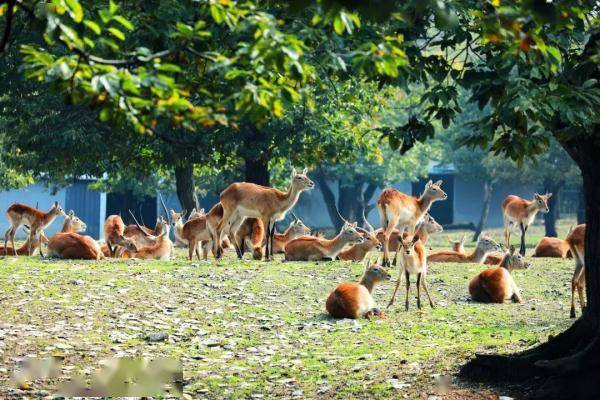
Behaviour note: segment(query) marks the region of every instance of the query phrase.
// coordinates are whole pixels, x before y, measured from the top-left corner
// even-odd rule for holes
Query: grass
[[[407,313],[400,301],[390,311],[388,320],[333,321],[324,312],[325,298],[340,281],[359,279],[364,265],[344,262],[298,263],[239,261],[229,255],[224,261],[188,262],[182,250],[175,261],[110,260],[98,262],[42,260],[38,257],[0,258],[0,397],[42,396],[52,392],[58,382],[77,372],[88,374],[98,368],[100,360],[118,356],[173,357],[182,359],[186,395],[191,398],[371,398],[425,398],[440,391],[437,383],[455,374],[461,364],[476,352],[513,352],[528,348],[567,328],[572,322],[568,317],[571,260],[532,259],[532,269],[515,272],[515,279],[523,291],[524,304],[487,305],[472,303],[468,298],[467,281],[484,267],[472,264],[432,264],[428,281],[437,307],[418,314],[414,297]],[[25,356],[45,357],[54,355],[64,357],[59,378],[34,381],[26,392],[10,388],[9,378],[17,360]],[[519,394],[518,390],[474,386],[454,380],[451,393],[460,393],[451,398],[486,398],[491,395]],[[374,298],[381,307],[388,303],[394,280],[376,288]],[[144,337],[151,332],[166,332],[169,336],[165,342],[148,343]],[[541,237],[542,227],[533,227],[527,243],[531,246]],[[448,246],[445,235],[432,238],[432,247]],[[569,220],[558,227],[563,237],[569,227]],[[461,232],[452,232],[451,236],[460,238]]]

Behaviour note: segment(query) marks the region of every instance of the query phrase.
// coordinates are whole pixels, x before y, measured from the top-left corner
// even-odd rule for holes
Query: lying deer
[[[586,303],[584,295],[585,283],[585,236],[586,224],[582,224],[575,227],[567,236],[566,241],[569,245],[570,251],[575,261],[575,269],[572,277],[571,286],[571,302],[570,317],[574,319],[576,315],[575,308],[575,292],[577,289],[580,305],[583,313],[586,307]]]
[[[285,246],[291,241],[302,236],[309,235],[311,231],[294,213],[290,211],[291,214],[294,219],[283,233],[274,233],[273,238],[273,253],[285,253]]]
[[[242,258],[245,252],[245,248],[252,249],[253,259],[257,260],[261,260],[264,254],[263,249],[263,244],[265,241],[265,227],[262,221],[257,218],[246,218],[245,220],[235,234],[235,247],[238,252],[238,258]]]
[[[511,246],[509,251],[505,254],[500,264],[495,268],[490,268],[483,271],[473,278],[469,284],[469,293],[474,301],[486,303],[503,303],[511,300],[517,303],[522,303],[523,301],[518,288],[511,273],[516,269],[528,269],[530,265],[521,254],[515,252],[515,247]]]
[[[475,250],[469,254],[465,254],[450,250],[440,250],[430,254],[427,258],[427,262],[447,262],[470,263],[483,263],[490,254],[501,250],[500,245],[492,239],[482,235],[478,241]]]
[[[8,243],[10,237],[13,252],[17,255],[14,241],[14,237],[18,228],[22,225],[29,225],[29,239],[28,243],[31,247],[35,242],[35,237],[42,234],[42,231],[50,225],[57,216],[66,216],[62,208],[57,201],[47,213],[21,203],[13,203],[7,210],[6,214],[11,227],[5,232],[5,244],[4,242],[5,255],[7,255]],[[43,256],[41,245],[40,247],[40,254]],[[32,255],[31,248],[27,254]]]
[[[408,241],[399,236],[400,246],[396,253],[396,258],[400,260],[400,265],[399,276],[391,299],[387,307],[388,308],[394,304],[397,291],[401,282],[401,278],[403,271],[406,279],[406,289],[405,310],[408,311],[409,305],[410,275],[417,275],[417,306],[420,311],[422,309],[421,304],[420,290],[422,285],[426,293],[431,307],[433,308],[434,304],[430,296],[426,280],[427,270],[427,259],[425,247],[417,234]]]
[[[358,262],[362,261],[370,251],[374,249],[381,250],[381,244],[375,234],[375,231],[366,218],[363,211],[363,219],[367,228],[368,229],[356,228],[362,235],[364,239],[362,243],[358,243],[348,248],[341,251],[338,256],[340,260],[346,260]]]
[[[157,237],[156,243],[152,245],[140,247],[137,252],[133,253],[132,258],[166,260],[170,259],[172,248],[172,243],[169,237],[170,227],[168,222],[162,217],[159,217],[160,231],[161,232]]]
[[[568,241],[553,237],[543,237],[540,241],[535,247],[533,257],[558,258],[571,258],[572,256],[567,242]]]
[[[368,262],[363,276],[358,283],[345,282],[340,284],[336,288],[329,296],[326,302],[326,311],[334,318],[348,318],[355,319],[361,317],[370,318],[374,316],[385,317],[384,313],[378,309],[372,295],[374,287],[378,282],[390,279],[390,275],[384,267],[376,264],[372,265]]]
[[[433,202],[446,199],[447,195],[441,188],[442,181],[440,180],[433,184],[431,180],[426,184],[424,193],[418,198],[404,194],[393,188],[389,188],[382,191],[377,201],[377,207],[380,215],[381,225],[384,230],[383,251],[383,262],[384,266],[390,266],[388,244],[393,231],[397,226],[402,234],[406,230],[411,238],[415,233],[415,228],[423,219],[425,215],[429,210]]]
[[[104,226],[104,234],[109,257],[115,257],[119,246],[131,252],[137,252],[137,247],[134,241],[130,238],[124,236],[125,230],[125,226],[122,218],[118,215],[111,215],[106,220]],[[103,253],[106,254],[103,249]]]
[[[81,235],[76,232],[82,232],[86,230],[86,224],[74,215],[74,211],[70,211],[69,215],[65,219],[61,232],[57,233],[51,237],[48,243],[48,256],[65,259],[80,259],[99,260],[105,258],[100,245],[94,239],[86,235]]]
[[[364,240],[361,234],[356,230],[357,224],[351,224],[346,221],[343,226],[339,234],[332,239],[328,240],[311,236],[303,236],[289,242],[285,247],[285,260],[290,261],[318,261],[326,258],[335,259],[339,253],[345,246],[363,242]]]
[[[463,235],[460,240],[456,241],[454,240],[449,236],[447,236],[451,246],[452,250],[453,251],[464,254],[466,253],[464,246],[465,241],[466,239],[466,235]]]
[[[533,199],[529,201],[514,195],[510,195],[506,197],[501,206],[503,211],[503,215],[506,245],[508,248],[510,245],[510,240],[511,232],[520,228],[521,236],[520,254],[525,255],[526,246],[525,245],[525,235],[528,228],[534,220],[538,212],[549,213],[548,202],[553,193],[547,193],[546,195],[542,195],[535,193]]]

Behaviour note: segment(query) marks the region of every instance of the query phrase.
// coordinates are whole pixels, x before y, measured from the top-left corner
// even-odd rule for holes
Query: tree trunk
[[[268,165],[269,160],[266,157],[254,158],[249,157],[244,159],[245,163],[245,181],[265,186],[270,186],[270,175]]]
[[[375,204],[371,205],[369,203],[374,193],[377,188],[377,186],[371,183],[369,183],[362,194],[362,212],[360,216],[360,220],[362,221],[361,227],[366,228],[365,219],[364,221],[363,216],[368,219],[368,215],[373,208],[375,208]]]
[[[336,201],[335,196],[328,183],[325,175],[322,169],[319,167],[315,173],[315,180],[319,189],[322,194],[328,214],[336,232],[340,230],[344,222],[339,219],[336,210]]]
[[[579,194],[578,204],[577,217],[577,224],[581,224],[585,223],[585,195],[583,187],[583,185],[580,189]]]
[[[585,271],[587,306],[581,317],[567,331],[537,347],[512,356],[480,355],[463,366],[461,375],[470,379],[487,380],[527,380],[537,376],[545,376],[543,382],[536,393],[536,398],[543,399],[600,399],[600,382],[597,378],[600,374],[600,171],[597,166],[597,154],[600,154],[600,144],[597,126],[591,134],[581,134],[575,139],[569,142],[560,142],[578,164],[582,172],[585,195],[586,213],[585,258]]]
[[[558,214],[560,205],[560,190],[562,185],[548,182],[544,184],[546,193],[552,193],[552,197],[548,200],[549,213],[544,214],[545,236],[550,237],[557,237],[556,222],[558,218]]]
[[[484,189],[483,203],[482,212],[473,237],[473,241],[477,241],[483,230],[487,222],[491,205],[493,189],[493,183],[485,180],[483,189]]]
[[[339,188],[338,191],[338,208],[342,216],[347,220],[351,222],[356,222],[362,219],[363,204],[362,197],[362,191],[363,181],[357,177],[354,181],[349,184],[344,185],[344,183],[340,181],[338,183]]]
[[[185,166],[175,168],[176,186],[177,195],[182,209],[186,210],[189,212],[194,208],[198,209],[199,207],[195,191],[195,187],[193,165],[190,164]]]

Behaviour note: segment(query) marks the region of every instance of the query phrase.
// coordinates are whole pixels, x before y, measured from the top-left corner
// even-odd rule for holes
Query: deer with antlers
[[[226,188],[220,195],[220,199],[223,209],[223,217],[214,231],[213,238],[213,251],[217,257],[221,257],[220,245],[223,236],[228,233],[230,238],[235,238],[235,233],[246,217],[260,218],[267,229],[266,258],[271,259],[273,252],[273,236],[275,223],[285,217],[287,211],[294,207],[298,200],[301,192],[314,188],[314,183],[306,176],[307,169],[298,174],[294,168],[291,175],[291,182],[286,192],[273,188],[245,182],[235,183]],[[236,250],[239,255],[239,249]]]
[[[166,260],[170,259],[172,252],[172,243],[169,237],[170,229],[170,223],[160,215],[159,219],[160,229],[160,234],[156,238],[156,242],[152,245],[139,247],[138,250],[131,255],[132,258]]]
[[[552,193],[541,195],[535,192],[533,200],[529,201],[514,195],[510,195],[506,197],[501,206],[503,212],[504,232],[507,249],[510,245],[510,238],[511,234],[514,230],[519,229],[521,234],[520,255],[525,255],[526,248],[525,243],[525,235],[528,228],[534,220],[538,212],[549,213],[548,201],[551,197]]]
[[[285,247],[285,260],[290,261],[318,261],[326,258],[335,259],[339,253],[345,246],[363,242],[364,238],[357,230],[357,223],[352,224],[345,220],[340,233],[330,240],[311,236],[302,236],[289,242]]]
[[[363,219],[366,229],[356,227],[357,229],[362,235],[364,239],[362,243],[358,243],[348,248],[341,251],[338,256],[340,260],[353,261],[360,262],[366,257],[369,252],[375,249],[380,250],[381,248],[381,244],[376,235],[374,229],[367,219],[364,213],[364,208],[363,211]]]
[[[501,250],[500,245],[491,238],[483,235],[478,240],[475,250],[472,253],[468,254],[450,250],[441,250],[431,253],[427,258],[427,262],[445,262],[468,263],[484,263],[488,256],[493,253]]]
[[[106,220],[104,226],[104,233],[109,257],[115,257],[119,246],[130,252],[137,252],[137,247],[134,240],[125,236],[125,226],[122,218],[118,215],[110,215]]]
[[[399,232],[402,233],[406,230],[410,238],[415,234],[415,228],[429,210],[433,202],[447,199],[447,195],[441,188],[442,181],[440,180],[434,183],[430,180],[426,185],[423,194],[418,198],[404,194],[393,188],[389,188],[382,191],[377,200],[377,207],[380,215],[381,223],[384,232],[383,249],[384,253],[383,266],[390,266],[389,255],[389,240],[394,228],[399,227]]]
[[[21,203],[13,203],[7,210],[6,214],[11,227],[5,232],[5,241],[4,245],[5,251],[5,255],[7,255],[8,243],[9,237],[15,256],[17,254],[14,242],[14,237],[18,228],[23,225],[29,226],[29,246],[31,247],[35,242],[35,236],[42,235],[42,231],[50,225],[57,216],[66,216],[62,208],[56,201],[48,212],[44,212],[36,208],[31,207]],[[43,256],[41,245],[40,247],[40,254]],[[33,254],[30,247],[28,254]]]

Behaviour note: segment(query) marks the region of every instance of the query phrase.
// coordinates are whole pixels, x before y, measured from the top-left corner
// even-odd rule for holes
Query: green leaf
[[[68,7],[70,11],[71,16],[75,22],[80,23],[83,19],[83,9],[78,0],[65,0],[65,2]]]
[[[123,32],[116,28],[112,27],[111,27],[107,29],[110,33],[118,39],[122,41],[126,40],[125,39],[125,35],[123,33]]]
[[[84,25],[85,25],[97,35],[100,35],[101,33],[101,28],[96,22],[89,20],[85,20],[83,21]]]
[[[562,58],[560,52],[556,47],[548,46],[547,48],[547,52],[559,63],[563,62],[562,61]]]
[[[130,21],[123,17],[119,15],[113,17],[113,19],[117,21],[119,23],[124,27],[130,31],[132,31],[134,30],[134,26]]]
[[[109,3],[109,10],[110,14],[115,15],[119,7],[113,0],[110,0]]]

